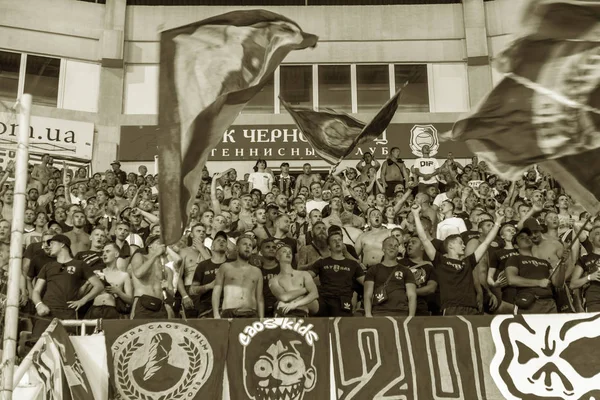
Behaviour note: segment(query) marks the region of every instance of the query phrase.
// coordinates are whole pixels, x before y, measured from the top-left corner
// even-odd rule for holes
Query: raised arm
[[[426,253],[430,260],[434,260],[436,254],[436,250],[427,235],[424,229],[420,219],[421,206],[417,204],[414,204],[411,209],[411,211],[413,214],[415,222],[415,228],[419,238],[423,245]]]
[[[221,205],[216,196],[216,189],[217,181],[224,175],[220,173],[214,175],[212,180],[211,183],[211,187],[210,191],[211,201],[214,213],[217,215],[221,214]]]
[[[496,237],[502,223],[504,219],[504,214],[503,210],[497,210],[496,213],[496,220],[493,227],[486,237],[484,241],[475,249],[474,254],[476,260],[478,263],[488,250],[489,246]],[[484,282],[488,281],[484,276]]]

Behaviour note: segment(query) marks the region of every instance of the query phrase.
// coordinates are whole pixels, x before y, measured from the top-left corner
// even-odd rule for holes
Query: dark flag
[[[289,51],[316,46],[317,37],[303,32],[296,23],[280,15],[264,10],[252,10],[231,12],[188,25],[163,32],[161,38],[159,93],[159,188],[162,234],[167,245],[180,240],[183,226],[188,222],[186,212],[193,202],[201,180],[201,172],[210,152],[222,139],[222,134],[233,122],[244,107],[262,88]]]
[[[106,341],[110,379],[113,396],[121,400],[158,399],[221,399],[223,378],[228,342],[229,321],[223,320],[208,320],[172,321],[104,320],[103,325]]]
[[[496,68],[506,75],[469,117],[455,123],[451,134],[452,140],[462,140],[500,175],[513,180],[520,178],[525,169],[536,163],[549,173],[590,212],[599,211],[600,187],[600,71],[600,2],[577,0],[537,0],[530,3],[522,18],[522,27],[515,41],[495,60]]]
[[[353,151],[356,147],[379,137],[385,130],[391,121],[398,107],[398,103],[402,88],[391,97],[368,124],[362,122],[345,113],[332,110],[315,111],[307,108],[294,108],[282,99],[282,104],[288,111],[307,140],[319,156],[330,164],[336,165]]]
[[[272,318],[263,320],[239,319],[232,320],[230,327],[229,345],[227,357],[227,372],[229,384],[229,400],[274,400],[297,399],[330,399],[330,361],[329,320],[325,318],[317,318],[305,320],[296,318]]]
[[[65,384],[62,385],[63,393],[61,398],[76,400],[87,400],[93,398],[93,392],[81,362],[70,340],[67,332],[58,319],[54,319],[46,331],[47,335],[47,339],[51,342],[50,345],[54,345],[60,357],[60,363]],[[53,374],[50,362],[44,373],[40,372],[40,375],[45,375],[44,381],[52,382],[53,378],[49,378]],[[37,366],[41,366],[42,358],[38,357],[38,362]],[[63,392],[68,387],[70,396]],[[40,340],[44,340],[43,336]],[[49,345],[47,340],[46,345]]]

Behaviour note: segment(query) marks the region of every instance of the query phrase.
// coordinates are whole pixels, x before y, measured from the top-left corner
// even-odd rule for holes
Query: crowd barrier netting
[[[61,324],[53,323],[33,354],[33,363],[19,389],[25,388],[24,380],[37,384],[41,389],[30,397],[17,397],[21,400],[50,398],[38,396],[66,394],[74,399],[172,400],[227,399],[237,400],[384,399],[464,399],[469,400],[512,399],[600,399],[600,314],[561,314],[555,315],[388,318],[340,318],[212,320],[168,321],[102,320],[103,335],[69,337]]]

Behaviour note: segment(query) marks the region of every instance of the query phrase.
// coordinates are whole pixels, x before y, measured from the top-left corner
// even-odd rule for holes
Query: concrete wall
[[[108,0],[106,5],[68,0],[0,0],[0,49],[59,57],[65,59],[97,63],[100,67],[96,112],[72,110],[72,100],[65,108],[33,107],[34,115],[94,122],[96,127],[93,169],[97,171],[117,156],[121,125],[151,125],[156,123],[156,114],[137,114],[135,108],[124,111],[125,79],[136,67],[126,67],[131,64],[152,66],[158,64],[158,42],[161,31],[236,9],[232,7],[127,7],[125,0]],[[497,0],[485,3],[481,0],[464,0],[463,4],[441,5],[317,7],[264,7],[272,11],[283,14],[296,21],[306,31],[319,35],[320,41],[316,49],[292,53],[285,63],[399,63],[403,62],[435,63],[438,79],[457,67],[445,63],[465,64],[464,76],[468,82],[464,108],[475,105],[499,77],[493,75],[488,61],[508,40],[516,25],[516,10],[525,0]],[[441,109],[425,114],[398,114],[393,122],[453,122],[459,114]],[[273,115],[245,114],[235,124],[272,123],[291,123],[288,115]],[[451,95],[458,75],[458,71],[448,81],[435,87],[433,95],[438,98]],[[87,98],[85,108],[78,109],[94,110],[94,101]],[[73,82],[66,84],[73,90]]]

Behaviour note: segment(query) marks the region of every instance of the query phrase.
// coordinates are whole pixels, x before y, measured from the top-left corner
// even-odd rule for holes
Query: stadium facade
[[[385,135],[369,146],[377,158],[384,158],[388,148],[399,146],[405,159],[415,158],[410,149],[410,141],[435,141],[435,133],[447,130],[458,117],[476,105],[500,77],[492,69],[491,60],[510,39],[522,1],[514,0],[429,1],[424,4],[377,5],[378,1],[354,1],[369,5],[336,6],[294,5],[297,1],[271,1],[261,3],[282,5],[245,7],[267,9],[284,15],[298,23],[304,31],[320,36],[316,49],[293,52],[276,72],[271,83],[254,99],[225,134],[223,143],[213,151],[208,167],[216,171],[235,166],[240,172],[248,169],[247,160],[265,158],[277,167],[281,161],[289,161],[294,168],[309,160],[316,167],[325,167],[326,163],[316,157],[279,103],[278,95],[297,106],[329,108],[348,112],[365,122],[403,84],[408,81],[399,109]],[[5,151],[0,158],[6,161],[16,119],[10,110],[21,93],[33,93],[32,153],[49,152],[83,161],[91,159],[92,171],[103,170],[112,159],[120,159],[125,165],[152,164],[157,150],[155,139],[158,107],[159,32],[240,8],[235,2],[206,0],[192,2],[206,5],[186,5],[152,6],[153,1],[106,0],[103,4],[72,0],[0,0],[0,99],[5,107],[0,110],[0,138]],[[463,144],[442,143],[436,157],[443,158],[451,151],[457,159],[470,157],[468,150]],[[299,4],[316,4],[305,0]]]

